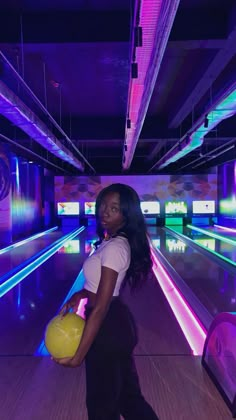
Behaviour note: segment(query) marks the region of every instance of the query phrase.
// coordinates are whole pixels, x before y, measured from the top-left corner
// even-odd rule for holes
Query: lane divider
[[[211,232],[206,229],[204,229],[194,226],[188,223],[187,228],[197,231],[206,235],[212,237],[221,241],[224,242],[228,243],[234,246],[236,246],[236,241],[229,238],[222,236],[224,235],[219,235],[216,233]]]
[[[69,234],[61,238],[32,257],[19,266],[4,275],[4,276],[0,277],[0,298],[5,295],[5,294],[19,283],[26,277],[36,269],[53,255],[62,247],[65,242],[72,239],[82,232],[86,227],[82,226]]]
[[[175,284],[170,277],[160,262],[151,244],[151,251],[153,263],[153,271],[158,282],[174,314],[187,341],[192,351],[193,355],[198,356],[203,354],[203,350],[206,337],[207,333],[205,329],[193,311],[184,297],[177,288]]]
[[[25,239],[14,243],[4,248],[0,249],[0,255],[1,255],[13,249],[31,241],[47,234],[58,229],[58,226],[56,226],[47,230],[34,235]]]
[[[189,237],[188,237],[181,233],[176,231],[175,229],[171,228],[170,229],[169,225],[167,229],[174,233],[176,235],[182,238],[183,238],[184,243],[185,241],[186,240],[194,244],[212,254],[220,259],[225,262],[235,267],[236,267],[236,262],[226,257],[218,252],[211,249],[211,248],[199,243],[197,239],[195,240]],[[236,242],[235,245],[236,247]]]

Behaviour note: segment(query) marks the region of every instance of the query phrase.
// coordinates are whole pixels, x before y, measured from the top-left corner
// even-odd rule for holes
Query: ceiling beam
[[[206,0],[203,7],[196,7],[198,8],[190,7],[186,8],[180,7],[176,16],[172,30],[170,36],[170,41],[175,40],[186,40],[193,39],[191,40],[206,39],[216,39],[221,38],[223,39],[227,37],[229,24],[228,19],[231,14],[230,8],[225,8],[223,12],[222,6],[211,8]]]
[[[169,128],[177,128],[181,124],[191,111],[197,104],[207,91],[209,90],[213,83],[217,78],[233,57],[236,53],[236,22],[234,27],[227,39],[223,48],[219,50],[215,57],[209,66],[204,74],[191,92],[187,99],[178,110],[173,117],[169,120]]]
[[[52,43],[89,42],[129,42],[130,36],[130,13],[128,9],[127,11],[82,11],[78,12],[74,11],[66,12],[67,11],[28,12],[22,14],[22,28],[24,43],[44,43],[48,44]],[[19,43],[21,40],[21,13],[1,12],[0,17],[0,43]]]
[[[156,139],[156,145],[153,149],[151,153],[147,156],[147,161],[152,161],[154,159],[161,149],[163,146],[165,141],[166,143],[167,139]],[[177,142],[179,140],[177,139],[168,139],[168,140]]]
[[[221,49],[225,47],[226,39],[199,39],[197,40],[183,40],[169,41],[168,46],[167,45],[168,50],[180,50],[178,49],[185,50],[206,49]]]

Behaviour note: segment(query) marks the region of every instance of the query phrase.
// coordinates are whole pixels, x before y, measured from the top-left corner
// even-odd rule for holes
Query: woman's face
[[[105,195],[102,200],[99,209],[98,213],[100,222],[103,228],[111,235],[115,234],[118,230],[124,226],[125,221],[120,208],[120,199],[119,194],[114,192],[110,192]]]

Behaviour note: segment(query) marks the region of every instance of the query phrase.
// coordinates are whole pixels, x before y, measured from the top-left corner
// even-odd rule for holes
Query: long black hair
[[[139,197],[136,191],[128,185],[117,183],[104,188],[98,195],[96,202],[96,213],[97,233],[99,237],[99,243],[105,238],[105,233],[99,219],[99,208],[105,196],[109,193],[118,193],[120,200],[120,209],[125,221],[124,226],[115,235],[124,235],[128,239],[131,251],[131,260],[123,286],[127,283],[129,284],[132,290],[136,289],[146,281],[150,274],[152,265],[151,254],[147,236],[147,231],[144,217],[141,211]]]

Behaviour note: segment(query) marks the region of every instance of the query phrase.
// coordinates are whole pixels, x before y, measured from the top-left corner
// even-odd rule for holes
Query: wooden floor
[[[124,291],[123,298],[129,305],[136,319],[139,333],[139,343],[135,350],[135,358],[143,394],[153,407],[161,420],[226,420],[232,418],[231,414],[217,390],[202,367],[199,358],[193,357],[190,349],[156,280],[152,278],[141,291],[134,294]],[[37,357],[33,355],[42,338],[43,325],[46,321],[40,312],[31,323],[25,320],[26,327],[17,330],[5,328],[5,334],[0,334],[0,420],[87,420],[85,401],[85,376],[84,365],[75,369],[67,369],[57,365],[48,357]],[[54,303],[54,294],[55,286],[53,286],[51,300],[46,300],[44,308],[47,312],[49,302]],[[49,283],[50,277],[43,276]]]
[[[47,357],[22,356],[8,357],[0,357],[0,370],[1,374],[0,385],[0,419],[5,420],[87,420],[85,404],[85,374],[83,365],[76,369],[66,369],[55,364]],[[200,364],[200,359],[192,356],[136,356],[136,362],[144,395],[151,404],[161,420],[225,420],[233,418],[222,399]]]

